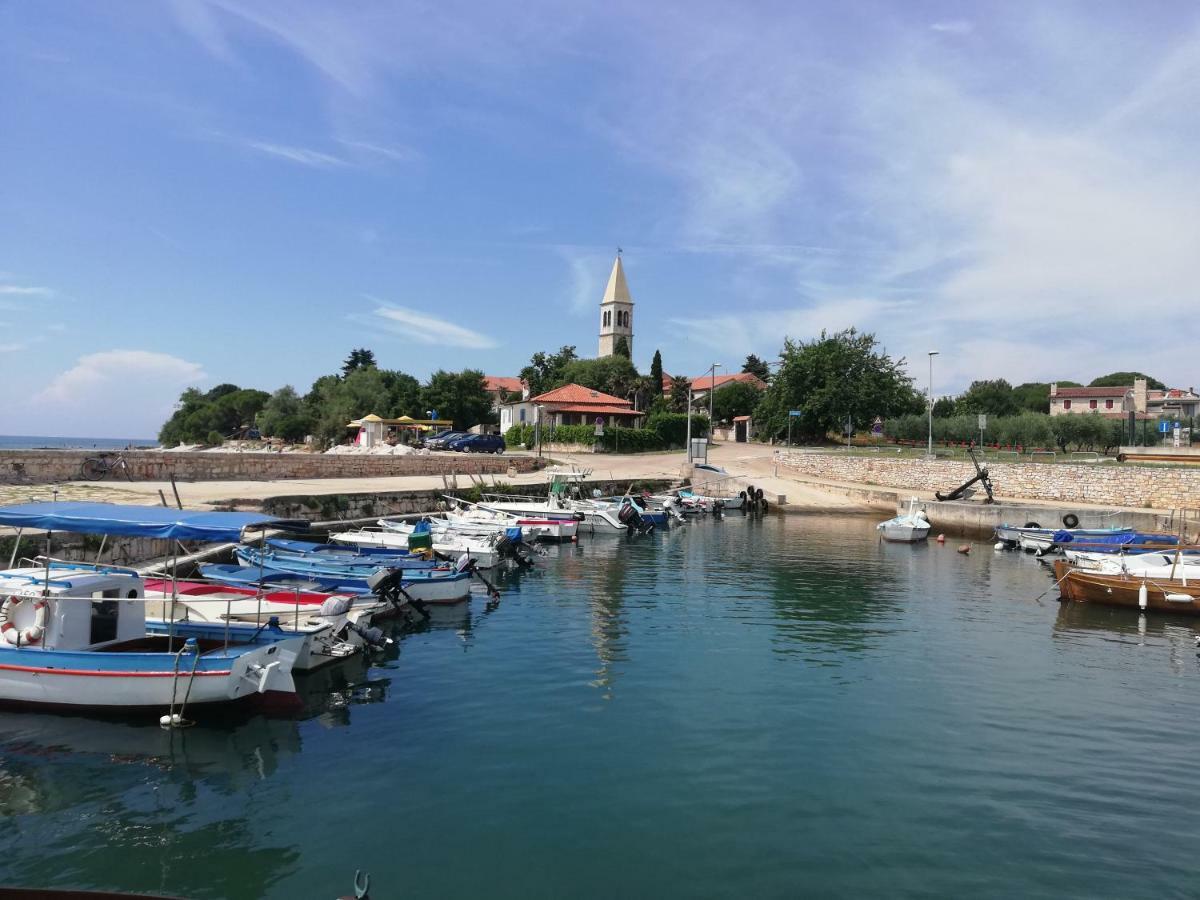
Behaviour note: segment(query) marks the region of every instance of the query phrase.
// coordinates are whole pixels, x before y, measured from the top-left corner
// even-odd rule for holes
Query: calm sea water
[[[0,450],[25,449],[73,449],[77,448],[92,449],[123,449],[129,446],[140,447],[156,447],[159,443],[153,439],[38,436],[14,435],[0,435]]]
[[[866,519],[815,517],[712,520],[645,540],[596,540],[554,550],[539,570],[509,579],[502,606],[488,614],[480,603],[400,642],[390,661],[318,674],[304,684],[310,711],[296,721],[252,717],[171,734],[149,727],[48,715],[0,714],[0,882],[155,890],[191,897],[331,897],[348,892],[355,867],[371,871],[374,897],[790,897],[801,896],[1144,897],[1193,896],[1200,888],[1200,789],[1193,767],[1200,736],[1200,670],[1190,622],[1031,601],[1052,583],[1034,560],[977,544],[969,557],[949,547],[880,545]]]

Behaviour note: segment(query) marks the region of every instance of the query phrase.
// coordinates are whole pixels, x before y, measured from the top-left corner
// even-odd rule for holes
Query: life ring
[[[34,624],[20,631],[12,620],[16,607],[30,599],[10,594],[0,607],[0,638],[5,643],[12,646],[39,644],[45,632],[46,610],[47,602],[40,599],[34,600]]]
[[[1068,529],[1076,528],[1079,524],[1079,520],[1077,516],[1071,512],[1062,517],[1062,524]]]

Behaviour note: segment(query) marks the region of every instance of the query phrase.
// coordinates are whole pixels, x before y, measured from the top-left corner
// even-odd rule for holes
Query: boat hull
[[[68,651],[43,650],[39,648],[0,648],[0,702],[17,705],[98,709],[167,709],[173,704],[177,706],[187,694],[187,706],[234,702],[273,692],[295,695],[295,688],[291,673],[302,639],[295,638],[253,648],[232,648],[228,657],[221,651],[202,652],[197,663],[194,654],[185,653],[178,659],[179,675],[175,674],[175,653],[108,653],[96,650]]]
[[[1200,615],[1200,585],[1162,577],[1123,575],[1106,575],[1078,570],[1065,560],[1055,560],[1054,573],[1059,586],[1061,599],[1081,603],[1089,603],[1130,608],[1137,610],[1143,609],[1140,598],[1142,584],[1146,587],[1146,605],[1144,609],[1148,611],[1195,615]]]

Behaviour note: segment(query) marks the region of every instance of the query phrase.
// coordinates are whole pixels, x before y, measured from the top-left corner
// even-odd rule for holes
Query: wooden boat
[[[916,509],[917,497],[912,497],[907,512],[880,523],[877,526],[882,538],[887,541],[916,543],[926,539],[931,528],[931,524],[928,519],[924,509]]]
[[[44,565],[19,567],[0,572],[0,701],[19,705],[108,709],[152,709],[173,712],[184,698],[189,706],[216,704],[271,694],[297,700],[291,671],[304,638],[287,638],[264,645],[146,633],[143,579],[133,571],[75,564],[55,565],[47,557]],[[245,529],[304,525],[257,514],[205,512],[84,502],[25,504],[0,508],[0,526],[46,530],[48,545],[53,531],[112,534],[170,540],[239,541]]]
[[[1126,607],[1131,609],[1200,615],[1200,585],[1181,578],[1171,578],[1169,571],[1163,576],[1120,574],[1104,574],[1079,570],[1062,558],[1054,562],[1054,573],[1059,585],[1061,599],[1077,602]]]
[[[388,567],[380,567],[371,572],[302,571],[271,566],[241,566],[221,564],[201,564],[199,568],[206,579],[223,584],[246,587],[260,585],[293,586],[301,590],[366,595],[372,593],[367,581],[371,575]],[[469,599],[471,574],[467,571],[413,570],[405,569],[402,587],[413,599],[432,604],[441,603],[455,603]]]
[[[21,568],[0,572],[0,596],[5,597],[0,642],[0,701],[22,705],[88,708],[169,710],[187,695],[189,706],[235,701],[273,692],[295,694],[291,672],[304,639],[299,637],[260,644],[238,644],[218,640],[151,634],[146,629],[143,583],[137,574]]]

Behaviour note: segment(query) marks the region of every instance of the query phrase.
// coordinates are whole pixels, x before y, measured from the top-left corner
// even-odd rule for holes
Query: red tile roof
[[[1130,387],[1061,387],[1057,388],[1056,397],[1063,398],[1123,398]]]
[[[600,405],[618,406],[628,408],[632,406],[632,402],[576,384],[569,384],[532,398],[532,402],[552,404],[564,403],[569,404]]]
[[[490,392],[496,392],[502,389],[507,392],[520,394],[523,389],[523,384],[520,378],[507,376],[485,376],[486,390]]]
[[[642,413],[634,410],[628,406],[595,405],[587,404],[573,404],[557,405],[547,406],[547,411],[553,413],[559,412],[576,413],[582,413],[590,415],[613,415],[636,416],[642,415]]]
[[[732,374],[718,374],[714,377],[709,374],[693,378],[691,383],[693,390],[708,390],[712,387],[719,388],[729,383],[738,382],[748,383],[765,390],[768,385],[752,373],[741,372]]]

